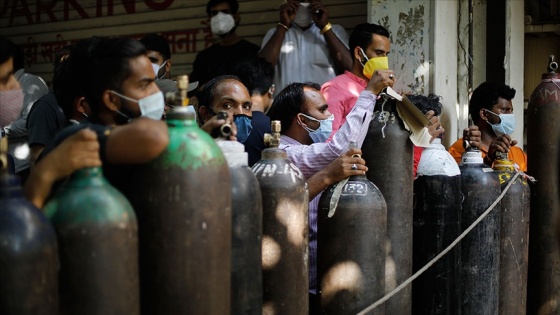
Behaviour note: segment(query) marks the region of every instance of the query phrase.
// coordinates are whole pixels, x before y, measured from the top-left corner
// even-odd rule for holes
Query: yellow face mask
[[[366,78],[371,79],[376,70],[387,70],[389,69],[388,62],[388,57],[386,56],[381,56],[383,57],[379,57],[369,58],[365,64],[365,66],[362,62],[363,68],[363,73]],[[363,50],[360,48],[361,51],[364,57],[367,59],[367,57]]]

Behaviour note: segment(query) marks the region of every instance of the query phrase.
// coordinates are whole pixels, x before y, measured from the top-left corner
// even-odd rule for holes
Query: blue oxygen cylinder
[[[222,150],[229,166],[232,186],[232,250],[231,303],[231,315],[253,315],[262,314],[263,293],[261,264],[262,260],[262,200],[260,187],[257,178],[248,166],[248,155],[245,151],[244,145],[236,141],[216,140],[217,144]]]
[[[308,197],[307,184],[301,171],[289,160],[285,151],[278,148],[281,128],[279,121],[271,121],[273,134],[270,148],[262,150],[262,159],[251,167],[259,182],[262,194],[263,208],[263,240],[262,244],[263,298],[263,314],[276,314],[307,315],[309,303],[308,292],[309,287],[308,274]]]
[[[499,286],[500,229],[500,204],[491,212],[462,240],[461,249],[461,314],[474,314],[491,315],[498,314]],[[490,167],[483,163],[483,159],[479,151],[469,149],[463,154],[460,166],[461,174],[461,190],[463,195],[461,225],[463,231],[474,222],[501,194],[501,187],[497,175]]]
[[[327,188],[321,195],[318,208],[318,276],[320,287],[321,310],[323,314],[356,314],[383,297],[385,290],[385,251],[386,241],[387,207],[385,200],[379,189],[363,175],[356,175]],[[381,305],[369,314],[384,314],[384,305]]]
[[[32,204],[24,198],[19,177],[9,174],[7,168],[7,139],[3,138],[0,143],[0,315],[58,315],[58,283],[57,274],[59,267],[56,235],[53,228],[45,216]]]
[[[432,140],[431,146],[423,150],[418,166],[418,176],[414,183],[415,206],[414,211],[413,271],[416,272],[442,251],[456,239],[460,233],[461,203],[461,180],[459,167],[451,155],[446,151],[439,138]],[[412,283],[412,313],[420,315],[460,314],[459,264],[460,248],[456,246]]]

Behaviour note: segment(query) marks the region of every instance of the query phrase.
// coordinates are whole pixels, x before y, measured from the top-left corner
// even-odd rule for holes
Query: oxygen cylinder
[[[54,226],[59,240],[60,272],[60,314],[140,314],[139,302],[138,250],[137,224],[135,214],[128,200],[104,178],[100,166],[76,171],[51,200],[45,205],[44,210]]]
[[[559,245],[556,239],[556,222],[560,217],[560,190],[558,186],[560,170],[560,153],[558,149],[560,142],[560,105],[559,96],[560,74],[556,73],[558,66],[554,60],[554,56],[551,56],[547,73],[542,73],[541,82],[535,89],[531,95],[527,111],[527,141],[528,173],[537,179],[531,193],[531,205],[528,286],[528,313],[533,314],[540,312],[545,314],[560,313],[560,256]]]
[[[0,143],[0,305],[0,315],[58,315],[58,281],[57,276],[58,268],[57,243],[54,229],[40,210],[24,198],[20,183],[19,177],[9,174],[7,168],[7,141],[5,137]]]
[[[454,241],[460,235],[461,197],[461,180],[459,166],[441,143],[441,139],[437,138],[432,141],[431,146],[423,150],[418,166],[418,176],[414,183],[415,204],[414,208],[413,269],[415,273]],[[432,314],[460,314],[459,259],[460,249],[455,247],[412,283],[412,313],[425,315]]]
[[[262,198],[259,183],[254,174],[248,166],[248,155],[244,150],[244,145],[236,141],[217,140],[217,144],[223,151],[229,166],[232,188],[232,255],[231,296],[231,315],[239,315],[262,314],[263,295],[261,262],[262,262],[261,244],[262,236]]]
[[[409,138],[410,133],[406,130],[402,121],[398,115],[395,100],[379,100],[362,147],[363,156],[369,169],[366,174],[367,178],[376,184],[383,195],[387,204],[387,234],[385,284],[387,292],[391,291],[411,276],[412,272],[413,190],[413,145]],[[387,314],[411,314],[411,287],[408,286],[390,299],[385,304],[385,310]]]
[[[498,313],[500,237],[500,206],[499,204],[461,241],[461,314],[483,314],[492,315]],[[488,166],[483,163],[483,159],[480,152],[476,150],[469,149],[463,154],[460,166],[461,176],[461,191],[463,196],[461,224],[461,230],[465,230],[469,226],[498,198],[501,192],[500,184],[496,173]]]
[[[230,314],[231,254],[231,194],[232,189],[229,170],[224,155],[211,136],[199,128],[192,113],[184,106],[177,106],[167,114],[169,145],[163,153],[153,161],[138,168],[132,181],[135,192],[128,194],[138,217],[140,242],[140,266],[142,314]]]
[[[530,201],[530,189],[527,180],[519,176],[511,186],[500,202],[501,206],[500,243],[499,313],[505,315],[526,313],[527,289],[528,252]],[[497,173],[502,189],[507,186],[512,177],[516,174],[514,163],[507,158],[507,153],[500,152],[493,165],[493,169]]]
[[[320,290],[321,309],[323,314],[356,314],[369,306],[385,295],[385,258],[387,207],[385,200],[379,189],[363,175],[350,176],[346,183],[343,181],[329,187],[323,192],[319,202],[318,225],[318,275]],[[384,314],[384,306],[377,307],[371,314]]]
[[[301,171],[288,159],[285,151],[278,148],[280,137],[280,121],[271,121],[273,134],[270,148],[262,150],[262,159],[251,167],[259,182],[262,194],[263,208],[262,270],[263,274],[263,314],[277,314],[308,315],[308,291],[309,287],[308,272],[308,199],[307,184]]]

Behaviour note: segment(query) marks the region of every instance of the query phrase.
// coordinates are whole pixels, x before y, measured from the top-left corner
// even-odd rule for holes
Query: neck
[[[236,34],[235,30],[232,30],[232,31],[219,39],[218,44],[222,46],[230,46],[234,44],[235,44],[241,40],[241,38]]]
[[[256,94],[251,95],[252,108],[252,112],[253,111],[265,112],[264,103],[264,97],[255,93]]]
[[[313,144],[313,140],[310,137],[307,131],[300,126],[295,123],[293,123],[291,127],[284,132],[282,133],[288,136],[302,144],[306,145],[310,145]]]
[[[481,133],[481,139],[482,145],[485,150],[489,150],[488,149],[492,141],[496,136],[491,127],[487,122],[483,121],[482,120],[482,124],[478,126]]]
[[[365,81],[369,81],[368,80],[363,74],[363,67],[360,63],[359,61],[355,60],[353,64],[353,66],[351,72],[358,77],[364,79]]]

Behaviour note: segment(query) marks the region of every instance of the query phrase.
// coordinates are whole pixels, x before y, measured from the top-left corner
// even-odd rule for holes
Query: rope
[[[455,240],[446,248],[423,267],[414,274],[400,285],[392,291],[362,311],[356,315],[363,315],[379,306],[399,292],[428,269],[452,249],[473,229],[486,217],[501,200],[505,194],[509,189],[514,182],[521,173],[522,172],[517,172],[513,177],[508,184],[504,189],[500,195],[488,209],[476,220]]]

